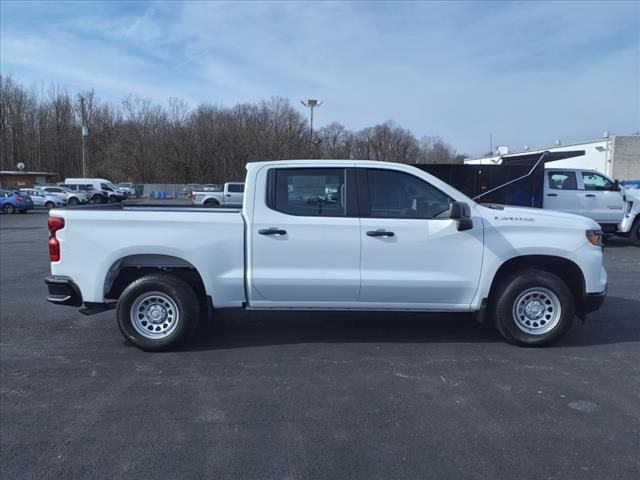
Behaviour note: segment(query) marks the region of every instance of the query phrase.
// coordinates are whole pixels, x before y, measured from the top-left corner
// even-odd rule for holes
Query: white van
[[[69,178],[65,180],[65,185],[90,185],[93,189],[94,193],[91,199],[94,203],[102,203],[107,201],[112,202],[119,202],[127,198],[127,196],[125,192],[117,187],[110,181],[106,179],[96,178]]]

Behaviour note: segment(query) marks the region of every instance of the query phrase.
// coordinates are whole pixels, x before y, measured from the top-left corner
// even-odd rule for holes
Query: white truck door
[[[360,204],[362,253],[360,302],[398,308],[441,308],[445,310],[463,310],[469,307],[478,287],[483,253],[483,229],[482,220],[476,216],[472,230],[458,231],[456,221],[448,218],[451,198],[423,179],[406,172],[389,169],[370,169],[358,168],[357,173]]]
[[[579,190],[576,172],[572,170],[554,170],[545,170],[543,208],[553,210],[561,211],[574,214],[582,215],[582,196],[584,192]]]
[[[238,183],[230,183],[225,186],[224,197],[224,204],[232,206],[241,206],[243,202],[244,190],[244,184]]]
[[[583,196],[583,215],[593,219],[599,223],[604,224],[618,224],[623,218],[626,204],[623,195],[612,181],[598,172],[582,171],[580,174],[584,190],[581,192]]]
[[[255,193],[250,248],[251,256],[247,275],[250,292],[250,305],[260,307],[312,307],[348,306],[357,300],[360,284],[360,224],[355,211],[356,204],[354,169],[306,167],[273,167],[259,173]]]

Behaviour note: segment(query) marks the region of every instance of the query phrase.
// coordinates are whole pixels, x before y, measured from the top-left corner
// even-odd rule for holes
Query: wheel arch
[[[583,273],[579,266],[572,261],[562,257],[547,255],[526,255],[514,257],[504,262],[498,269],[494,275],[489,292],[488,298],[490,302],[495,298],[497,288],[501,281],[508,276],[518,271],[530,269],[542,270],[556,275],[565,282],[571,291],[577,310],[585,292],[585,278]]]
[[[171,274],[186,281],[193,289],[199,299],[204,301],[207,297],[205,285],[202,277],[194,265],[186,260],[175,256],[163,254],[133,254],[121,258],[113,263],[108,270],[104,280],[103,293],[105,299],[118,299],[126,287],[136,280],[150,273],[156,273],[160,271]]]

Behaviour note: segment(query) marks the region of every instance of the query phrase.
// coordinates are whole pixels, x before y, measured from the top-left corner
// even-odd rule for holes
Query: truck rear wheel
[[[491,303],[491,312],[495,325],[507,342],[523,346],[537,347],[550,345],[560,339],[570,329],[575,313],[575,305],[573,296],[568,286],[557,276],[549,272],[531,269],[514,273],[502,281],[495,290],[495,297]]]
[[[120,297],[117,308],[117,319],[120,330],[128,341],[139,348],[146,351],[162,351],[169,350],[177,346],[187,339],[196,326],[200,314],[199,303],[193,289],[180,278],[167,274],[160,273],[147,275],[133,282],[125,289]]]
[[[204,202],[205,207],[206,206],[210,206],[213,207],[218,206],[220,205],[219,201],[215,199],[209,199]]]

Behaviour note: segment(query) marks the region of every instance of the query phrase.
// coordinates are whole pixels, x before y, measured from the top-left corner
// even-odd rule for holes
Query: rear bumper
[[[48,292],[47,301],[59,305],[78,307],[82,306],[83,302],[82,296],[80,290],[71,278],[62,276],[49,276],[45,278],[45,283],[48,288]]]

